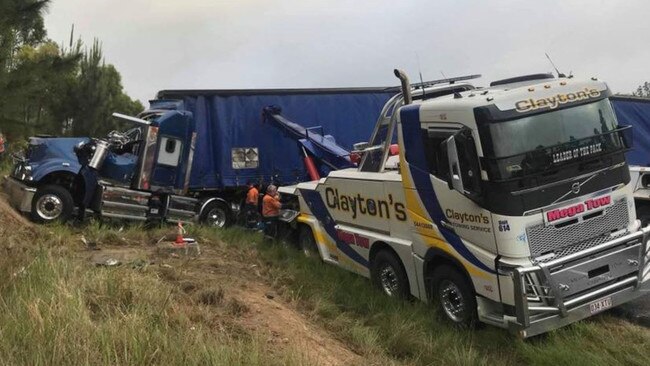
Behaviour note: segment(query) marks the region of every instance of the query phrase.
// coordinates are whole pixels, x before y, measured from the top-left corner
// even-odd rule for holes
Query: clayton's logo
[[[515,103],[516,111],[519,112],[529,112],[541,109],[555,109],[564,104],[576,102],[601,97],[601,92],[596,89],[585,88],[584,90],[577,91],[564,94],[560,93],[549,97],[538,99],[532,99],[534,98],[519,101]]]
[[[606,196],[590,199],[580,203],[566,207],[556,209],[546,212],[546,217],[547,222],[552,222],[563,219],[570,218],[588,211],[608,206],[611,204],[611,196]]]

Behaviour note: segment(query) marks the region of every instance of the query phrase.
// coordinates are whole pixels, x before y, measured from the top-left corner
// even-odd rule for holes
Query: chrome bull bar
[[[650,246],[648,241],[650,234],[650,225],[637,231],[579,252],[533,266],[513,268],[511,274],[514,286],[514,297],[516,321],[510,320],[509,328],[518,331],[525,337],[542,333],[590,316],[589,301],[595,301],[605,296],[611,296],[614,307],[642,295],[641,286],[650,279]],[[613,279],[594,286],[594,290],[587,289],[566,300],[561,294],[567,290],[568,286],[560,283],[556,278],[560,269],[566,266],[574,266],[579,267],[592,261],[597,264],[617,262],[625,261],[638,269],[618,278],[612,283]],[[530,296],[539,298],[540,305],[530,303]],[[538,285],[531,282],[531,278],[537,278]],[[534,295],[529,291],[532,287],[536,289]],[[630,259],[631,255],[638,259]]]

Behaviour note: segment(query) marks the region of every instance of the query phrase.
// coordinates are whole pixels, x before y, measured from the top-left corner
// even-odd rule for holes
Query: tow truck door
[[[151,183],[152,190],[158,188],[174,190],[176,192],[182,191],[187,188],[189,173],[193,156],[195,133],[194,121],[191,113],[183,111],[170,111],[158,119],[159,129],[154,163],[153,165]]]

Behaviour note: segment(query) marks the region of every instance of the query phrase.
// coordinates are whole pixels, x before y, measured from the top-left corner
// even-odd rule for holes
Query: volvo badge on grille
[[[574,182],[571,187],[571,191],[572,193],[577,194],[580,192],[581,184],[578,182]]]

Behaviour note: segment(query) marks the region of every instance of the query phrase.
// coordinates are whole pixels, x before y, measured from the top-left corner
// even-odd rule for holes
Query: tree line
[[[114,66],[106,63],[102,51],[101,44],[98,39],[88,46],[75,39],[73,28],[67,45],[60,45],[47,37],[43,15],[52,0],[0,0],[0,130],[11,140],[18,140],[34,134],[45,134],[61,136],[100,136],[111,130],[121,128],[120,123],[110,116],[114,112],[136,114],[144,109],[138,100],[133,100],[124,92],[120,74]]]

